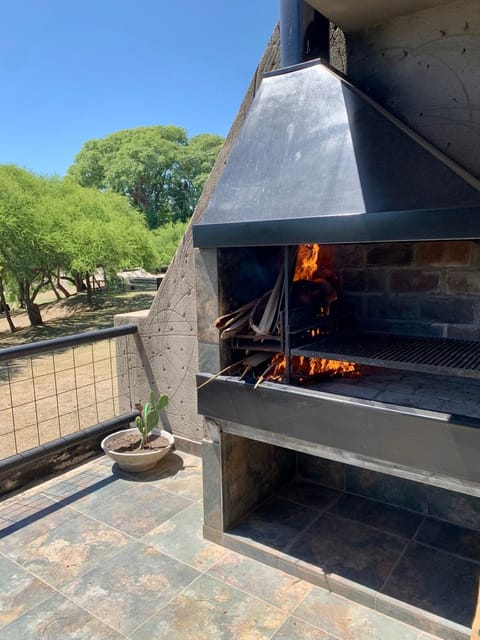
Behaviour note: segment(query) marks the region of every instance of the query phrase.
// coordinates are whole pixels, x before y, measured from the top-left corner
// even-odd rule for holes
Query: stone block
[[[418,318],[418,307],[419,301],[418,297],[410,295],[397,295],[393,296],[383,295],[373,295],[368,298],[367,305],[367,317],[373,319],[408,320],[414,320]]]
[[[387,271],[380,269],[373,269],[369,268],[369,269],[365,271],[365,290],[368,292],[382,292],[386,290],[387,276]]]
[[[361,328],[369,331],[414,336],[439,337],[445,337],[446,330],[444,324],[438,324],[424,323],[412,321],[390,320],[384,320],[377,319],[373,320],[366,320],[361,323]]]
[[[359,467],[348,466],[346,474],[346,491],[353,493],[389,504],[421,513],[426,513],[427,509],[427,486],[410,480],[395,477],[365,469],[357,468]]]
[[[276,488],[290,480],[295,476],[296,470],[296,452],[280,447],[272,447],[272,487]]]
[[[448,265],[452,266],[459,265],[466,265],[470,264],[472,252],[472,242],[468,241],[443,241],[439,242],[426,242],[416,243],[415,260],[418,265]]]
[[[222,432],[221,439],[223,486],[222,485],[223,496],[224,528],[227,529],[268,496],[272,491],[273,486],[272,467],[272,445],[228,434]]]
[[[346,292],[359,292],[364,291],[365,287],[365,272],[362,270],[343,270],[341,273],[342,290]]]
[[[469,324],[474,322],[474,302],[469,298],[452,297],[428,296],[419,300],[419,316],[421,320],[440,323]]]
[[[397,266],[408,265],[412,263],[414,252],[412,243],[380,243],[380,244],[370,246],[367,250],[367,266]]]
[[[449,325],[447,328],[447,337],[451,338],[468,340],[479,341],[480,339],[480,327],[476,326],[466,325]]]
[[[334,263],[337,268],[360,268],[366,266],[366,257],[365,259],[366,245],[361,245],[350,244],[348,245],[338,245],[335,250],[334,259]]]
[[[390,285],[391,291],[395,293],[418,292],[433,292],[438,290],[440,278],[439,271],[425,271],[410,269],[392,271],[390,277]]]
[[[344,490],[345,486],[346,470],[346,464],[339,462],[325,459],[302,453],[297,453],[297,468],[298,474],[307,479],[327,487],[340,490]]]
[[[446,274],[446,283],[448,293],[468,294],[479,295],[480,293],[480,278],[478,270],[472,271],[465,271],[451,271]]]
[[[216,374],[220,369],[220,350],[218,344],[211,344],[199,342],[198,346],[199,368],[200,372]]]
[[[218,302],[217,254],[215,249],[195,249],[195,265],[196,287],[197,309],[197,329],[199,341],[212,344],[219,341],[219,333],[213,324],[215,320],[219,315]]]
[[[218,531],[223,531],[222,503],[221,484],[221,458],[220,445],[209,440],[202,440],[202,446],[203,474],[203,495],[204,523],[206,527]]]
[[[427,496],[428,514],[436,518],[443,520],[479,531],[480,529],[480,498],[460,493],[437,487],[429,486]]]

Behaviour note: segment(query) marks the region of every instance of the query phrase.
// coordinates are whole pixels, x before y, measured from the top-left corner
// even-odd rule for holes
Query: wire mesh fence
[[[105,338],[100,341],[54,350],[30,356],[13,357],[0,362],[0,459],[19,453],[119,415],[122,407],[128,406],[129,396],[128,363],[121,360],[126,358],[126,350],[120,347],[121,341],[117,338]]]

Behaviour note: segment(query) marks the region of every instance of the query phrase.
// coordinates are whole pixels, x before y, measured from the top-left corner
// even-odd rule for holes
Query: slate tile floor
[[[201,460],[176,451],[145,477],[123,475],[103,456],[29,489],[0,500],[0,640],[116,640],[128,638],[134,640],[217,640],[435,640],[434,636],[244,556],[202,539],[202,493]],[[374,583],[397,549],[410,534],[415,523],[398,521],[398,514],[390,512],[384,517],[386,532],[379,530],[374,537],[377,551],[382,548],[382,561],[370,571]],[[308,504],[297,510],[298,488],[286,490],[281,499],[285,510],[280,534],[274,538],[277,547],[301,532],[293,514],[298,510],[303,528],[306,516],[318,517],[320,513],[312,500],[312,487],[302,487]],[[335,494],[323,494],[322,509],[330,507],[329,518],[337,523],[336,535],[340,537],[347,505],[339,503]],[[432,562],[431,558],[419,559],[418,548],[427,548],[438,533],[433,526],[424,528],[422,542],[402,557],[406,572],[409,562]],[[353,525],[361,529],[362,514],[369,513],[378,527],[382,519],[375,506],[355,504]],[[459,536],[451,528],[442,535],[446,552],[458,553]],[[478,550],[473,538],[461,532],[474,557]],[[302,540],[305,557],[317,550]],[[382,544],[393,536],[397,545]],[[341,563],[339,554],[329,562]],[[361,533],[356,535],[361,546],[364,540]]]
[[[480,532],[448,523],[410,511],[351,494],[336,492],[315,484],[296,481],[269,498],[229,532],[229,537],[254,545],[254,555],[261,556],[266,548],[279,552],[283,562],[289,564],[300,561],[302,565],[322,570],[327,577],[332,574],[365,589],[366,599],[375,589],[377,602],[388,602],[389,597],[448,621],[445,626],[456,629],[470,627],[474,615],[480,571]],[[311,621],[305,614],[305,601],[295,612],[304,620]],[[385,611],[388,604],[375,605]]]

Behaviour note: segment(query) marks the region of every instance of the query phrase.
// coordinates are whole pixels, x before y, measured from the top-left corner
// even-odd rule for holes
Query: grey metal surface
[[[369,459],[465,481],[480,484],[480,466],[477,461],[480,447],[480,419],[393,405],[376,401],[355,398],[266,382],[257,389],[237,379],[220,377],[198,391],[199,413],[213,418],[222,419],[260,429],[274,436],[288,436],[304,442],[343,451]],[[208,378],[200,374],[197,378],[200,384]]]
[[[282,67],[298,64],[302,61],[303,39],[303,0],[280,0],[280,22],[281,44],[281,63]]]
[[[201,247],[299,243],[317,241],[323,243],[410,240],[433,240],[480,237],[480,193],[475,182],[439,152],[435,150],[327,66],[315,61],[265,78],[252,104],[215,190],[199,224],[194,226],[194,244]]]
[[[291,350],[292,355],[333,359],[343,361],[351,361],[361,364],[437,374],[446,374],[464,377],[480,378],[480,343],[467,340],[367,333],[329,336]]]

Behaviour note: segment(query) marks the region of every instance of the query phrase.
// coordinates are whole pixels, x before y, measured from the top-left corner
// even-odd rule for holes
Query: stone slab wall
[[[303,453],[297,453],[297,473],[301,477],[325,486],[389,504],[427,515],[458,525],[480,530],[480,501],[478,497],[463,494],[446,489],[384,474],[374,471],[344,464],[340,462],[328,460]]]
[[[480,75],[478,71],[478,62],[480,58],[480,3],[476,0],[459,0],[454,2],[391,20],[383,24],[347,36],[347,75],[351,81],[396,116],[476,177],[480,179]]]
[[[361,325],[370,330],[389,331],[406,334],[473,339],[480,339],[480,282],[479,278],[480,256],[480,241],[449,241],[444,242],[390,243],[349,245],[336,246],[334,252],[334,262],[341,279],[344,295]]]

